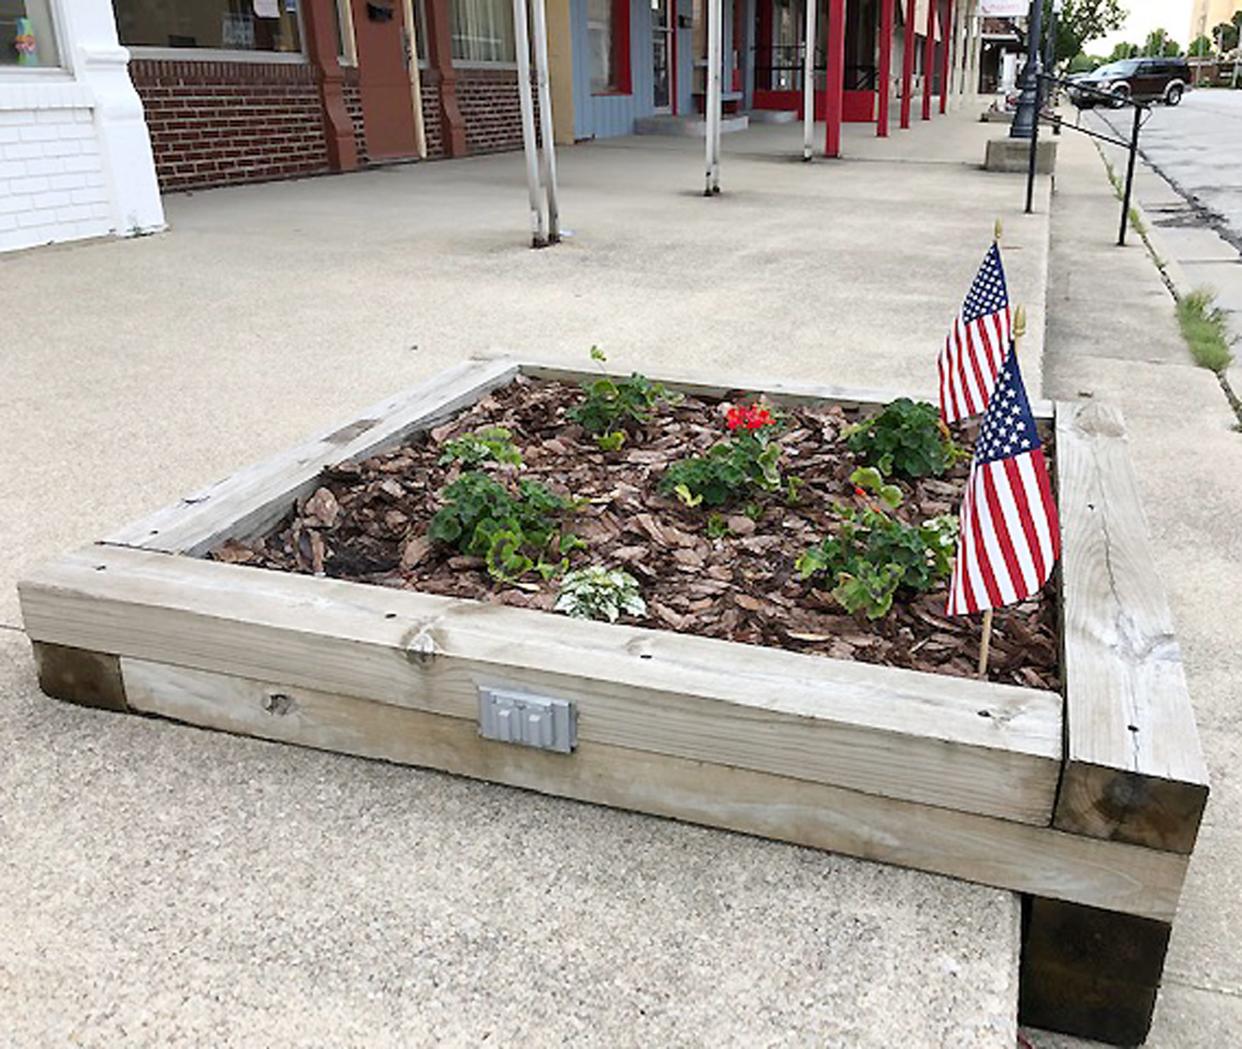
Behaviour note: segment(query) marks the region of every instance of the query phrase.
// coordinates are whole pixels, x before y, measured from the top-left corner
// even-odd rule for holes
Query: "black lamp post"
[[[1032,0],[1028,22],[1028,43],[1027,58],[1020,79],[1021,91],[1014,120],[1010,130],[1010,137],[1026,139],[1032,137],[1038,115],[1040,52],[1043,0]]]

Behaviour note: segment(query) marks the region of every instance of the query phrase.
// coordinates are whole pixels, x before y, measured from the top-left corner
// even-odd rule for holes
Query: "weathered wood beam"
[[[1173,916],[1187,861],[1184,857],[936,807],[881,797],[778,775],[584,739],[572,756],[481,739],[473,721],[305,688],[122,658],[122,670],[132,705],[138,710],[212,728],[324,749],[428,767],[559,796],[762,836],[1029,893],[1089,903],[1165,920]]]
[[[1158,577],[1120,412],[1103,404],[1086,402],[1058,404],[1056,418],[1056,453],[1063,552],[1062,565],[1064,672],[1066,695],[1066,765],[1056,807],[1055,826],[1071,832],[1185,853],[1191,852],[1210,789],[1170,612]]]
[[[102,545],[80,551],[37,570],[19,585],[26,628],[31,638],[255,679],[316,688],[475,721],[479,687],[500,685],[570,699],[578,705],[581,739],[748,768],[1032,824],[1050,823],[1061,757],[1061,698],[1050,692],[870,665],[643,628],[551,617],[542,612]]]

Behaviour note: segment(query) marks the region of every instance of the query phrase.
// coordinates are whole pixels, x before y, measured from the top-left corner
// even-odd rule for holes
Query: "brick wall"
[[[420,84],[424,122],[424,132],[428,158],[439,158],[444,156],[444,150],[439,107],[440,103],[439,86],[438,82],[432,82],[434,78],[424,74]]]
[[[366,143],[366,135],[357,69],[352,67],[344,69],[343,95],[353,128],[358,161],[359,165],[366,165],[369,160]]]
[[[0,251],[29,247],[56,241],[105,235],[111,232],[109,195],[91,109],[80,106],[71,108],[0,108]],[[39,94],[38,86],[28,89],[31,99]]]
[[[311,67],[305,64],[287,64],[137,59],[130,64],[131,77],[144,105],[161,190],[205,187],[309,174],[328,170],[322,111]]]
[[[522,148],[521,114],[517,88],[517,76],[515,70],[459,69],[457,84],[458,101],[465,126],[467,145],[470,153],[484,153],[518,149]]]

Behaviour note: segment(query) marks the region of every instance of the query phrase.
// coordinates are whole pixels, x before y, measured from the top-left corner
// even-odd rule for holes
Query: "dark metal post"
[[[1128,160],[1118,241],[1118,246],[1124,246],[1129,213],[1133,181],[1141,122],[1142,107],[1132,102],[1134,113]]]
[[[1032,211],[1034,184],[1037,166],[1038,143],[1041,102],[1041,81],[1037,78],[1036,84],[1035,121],[1031,129],[1026,190],[1025,213],[1030,214]]]
[[[1022,88],[1014,120],[1010,130],[1010,137],[1027,138],[1032,136],[1037,119],[1038,93],[1038,74],[1040,63],[1040,55],[1043,0],[1032,0],[1028,22],[1028,46],[1027,59],[1021,75]]]
[[[1059,15],[1063,0],[1052,0],[1050,18],[1046,35],[1044,69],[1049,77],[1055,76],[1057,33]],[[1046,96],[1050,103],[1056,104],[1060,81],[1054,80],[1047,81]],[[1058,137],[1061,133],[1061,124],[1060,117],[1054,114],[1053,119],[1053,134]]]

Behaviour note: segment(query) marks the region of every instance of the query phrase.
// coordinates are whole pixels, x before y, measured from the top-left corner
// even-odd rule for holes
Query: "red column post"
[[[941,87],[939,99],[939,110],[941,114],[946,113],[947,100],[950,82],[950,53],[953,42],[952,24],[953,10],[953,0],[946,0],[942,22],[941,69]]]
[[[424,82],[435,86],[438,91],[442,141],[445,154],[449,157],[460,157],[468,154],[464,123],[457,97],[457,77],[451,54],[451,21],[450,0],[427,0],[424,10],[426,24],[428,67],[424,75]]]
[[[828,0],[827,51],[825,94],[825,116],[826,124],[825,157],[839,157],[840,153],[843,106],[845,52],[845,0]]]
[[[336,13],[330,0],[311,0],[303,4],[302,13],[307,53],[316,79],[324,122],[325,141],[329,170],[336,172],[355,170],[358,166],[357,146],[352,122],[343,95],[344,75],[338,60],[335,32]]]
[[[931,119],[932,107],[931,101],[934,72],[935,27],[937,8],[937,0],[929,0],[925,32],[923,56],[923,70],[922,119],[926,121]]]
[[[891,82],[891,59],[894,23],[894,4],[897,0],[880,0],[879,36],[880,34],[877,80],[878,101],[877,114],[877,137],[887,137],[889,129],[889,115]]]
[[[915,39],[914,24],[916,16],[916,0],[906,0],[906,5],[903,34],[902,79],[902,92],[900,112],[900,127],[907,130],[910,126],[912,81],[915,52]]]

